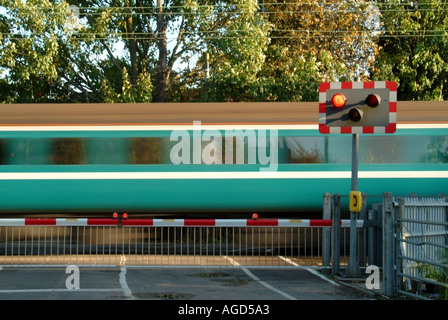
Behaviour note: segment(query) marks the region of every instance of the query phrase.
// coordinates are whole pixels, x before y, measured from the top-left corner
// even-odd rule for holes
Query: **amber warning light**
[[[338,108],[339,108],[343,107],[346,103],[346,98],[343,94],[339,93],[337,93],[332,97],[331,101],[333,105],[334,106]]]

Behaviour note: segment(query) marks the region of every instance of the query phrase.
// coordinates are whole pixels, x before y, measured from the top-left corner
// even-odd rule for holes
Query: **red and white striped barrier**
[[[126,227],[150,226],[159,227],[205,227],[209,226],[214,227],[332,227],[332,220],[318,219],[224,219],[122,219],[121,224]],[[76,219],[54,218],[22,218],[16,219],[0,219],[0,226],[118,226],[119,219],[95,218],[82,218]],[[350,220],[340,220],[340,227],[350,227]],[[363,220],[357,220],[357,227],[363,227]]]
[[[122,221],[122,225],[130,227],[135,226],[175,227],[194,226],[234,227],[327,227],[332,226],[332,220],[318,219],[262,219],[258,220],[252,219],[127,219]],[[340,227],[350,227],[350,220],[340,220]],[[357,220],[357,227],[363,227],[363,220]]]
[[[0,219],[0,226],[114,226],[118,226],[118,219],[94,218],[82,218],[76,219],[54,218],[19,218],[17,219]]]

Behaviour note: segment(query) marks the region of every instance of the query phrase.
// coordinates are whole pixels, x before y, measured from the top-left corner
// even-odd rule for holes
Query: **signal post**
[[[351,188],[349,201],[350,217],[350,258],[346,273],[346,277],[360,277],[360,272],[356,253],[357,233],[357,213],[361,211],[362,205],[361,193],[358,189],[358,172],[359,134],[393,134],[396,130],[396,118],[397,87],[394,81],[373,81],[371,82],[325,82],[320,84],[319,91],[319,132],[323,134],[352,134],[352,157]]]

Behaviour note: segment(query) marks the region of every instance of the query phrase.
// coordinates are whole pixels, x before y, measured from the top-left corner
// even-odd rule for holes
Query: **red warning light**
[[[346,103],[346,97],[342,94],[338,93],[334,95],[333,96],[331,100],[331,101],[333,105],[334,106],[338,108],[339,108],[343,107]]]
[[[348,116],[351,121],[355,122],[359,122],[363,117],[363,112],[362,110],[357,108],[354,108],[350,110]]]
[[[128,217],[128,214],[127,213],[123,213],[123,214],[122,218],[125,219],[129,218]]]
[[[369,94],[366,99],[365,101],[368,106],[371,107],[377,107],[381,102],[381,97],[377,94]]]
[[[118,213],[114,212],[113,215],[114,220],[115,219],[118,218]]]

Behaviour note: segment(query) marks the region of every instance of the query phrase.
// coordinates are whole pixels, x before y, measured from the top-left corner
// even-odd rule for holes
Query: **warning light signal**
[[[354,122],[358,122],[363,119],[364,113],[361,108],[351,108],[348,113],[348,119]],[[341,108],[345,106],[347,101],[346,97],[341,93],[337,93],[332,96],[331,101],[332,105],[337,108]],[[377,94],[369,94],[365,100],[365,104],[370,107],[375,108],[379,106],[381,102],[381,97]]]
[[[343,94],[339,93],[337,93],[332,97],[331,101],[333,105],[334,106],[338,108],[345,106],[346,102],[346,98]]]
[[[397,90],[396,83],[392,81],[374,81],[372,82],[325,82],[320,84],[319,91],[319,131],[324,134],[353,134],[357,133],[370,134],[375,134],[394,133],[396,129]]]
[[[381,101],[381,97],[377,94],[369,94],[366,99],[365,101],[367,106],[374,108],[380,105]]]
[[[364,114],[362,110],[358,108],[351,108],[348,114],[349,119],[354,122],[358,122],[363,119],[363,114]]]

